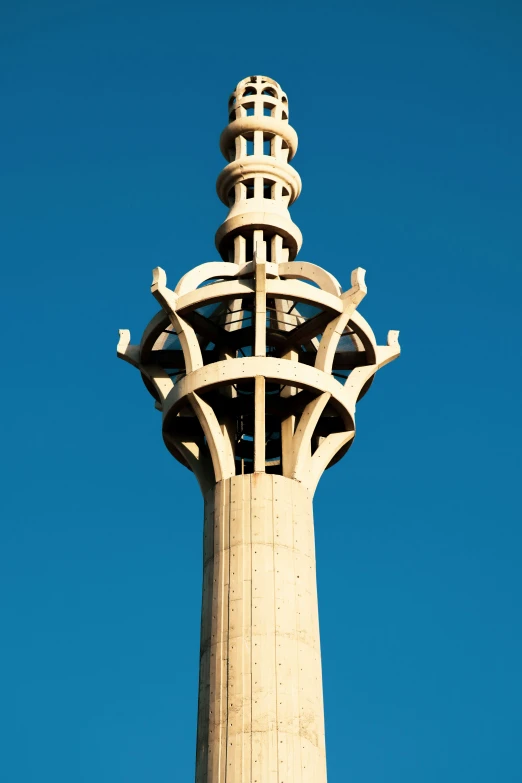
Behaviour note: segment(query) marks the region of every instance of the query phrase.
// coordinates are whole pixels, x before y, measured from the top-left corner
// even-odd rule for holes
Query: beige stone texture
[[[224,479],[205,494],[204,563],[196,783],[326,783],[326,768],[322,688],[315,563],[315,549],[311,497],[298,481],[276,475],[256,473]]]
[[[279,84],[260,75],[241,81],[229,100],[229,123],[220,140],[227,164],[218,178],[217,191],[230,210],[215,237],[221,260],[199,264],[182,276],[174,289],[169,288],[164,269],[154,269],[151,292],[161,308],[144,331],[139,345],[132,345],[129,330],[121,330],[117,355],[137,368],[161,415],[164,442],[172,455],[196,475],[205,500],[203,596],[196,783],[327,783],[312,509],[312,499],[322,473],[343,457],[354,441],[356,405],[367,392],[378,370],[399,355],[398,332],[389,331],[386,345],[379,345],[371,328],[357,309],[367,292],[364,269],[354,268],[347,291],[330,273],[313,263],[294,259],[303,239],[288,210],[302,189],[299,175],[289,163],[297,149],[297,135],[288,122],[288,101]]]

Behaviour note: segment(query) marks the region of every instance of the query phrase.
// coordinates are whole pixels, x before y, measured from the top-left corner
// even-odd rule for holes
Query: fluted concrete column
[[[205,495],[204,560],[196,783],[326,783],[324,724],[312,502],[308,489],[295,480],[278,475],[255,473],[231,477],[218,483]]]

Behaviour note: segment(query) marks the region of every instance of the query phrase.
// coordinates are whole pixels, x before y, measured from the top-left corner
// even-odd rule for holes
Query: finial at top
[[[288,208],[300,195],[301,183],[299,175],[289,163],[297,151],[298,140],[296,132],[289,124],[288,100],[280,85],[268,77],[258,75],[248,77],[239,82],[228,102],[229,123],[221,135],[220,145],[223,155],[229,162],[218,177],[217,190],[219,197],[229,209],[229,214],[216,233],[216,246],[224,260],[238,263],[253,260],[254,246],[266,245],[266,260],[281,264],[295,258],[302,244],[302,236],[298,227],[291,220]]]

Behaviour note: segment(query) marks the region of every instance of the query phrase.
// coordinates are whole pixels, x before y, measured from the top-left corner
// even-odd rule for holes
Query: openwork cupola
[[[229,123],[222,134],[220,142],[221,150],[228,163],[217,179],[217,191],[220,199],[230,210],[216,234],[216,246],[223,260],[239,264],[252,260],[255,248],[259,257],[269,262],[280,263],[295,259],[302,243],[301,233],[290,217],[288,208],[301,193],[301,179],[289,162],[297,151],[297,134],[289,123],[288,100],[278,83],[264,76],[251,76],[239,83],[229,100]]]
[[[222,260],[204,263],[187,272],[172,290],[162,269],[154,269],[152,291],[161,309],[144,332],[140,345],[130,346],[130,332],[122,330],[117,354],[138,368],[161,413],[164,441],[174,457],[194,472],[204,491],[230,476],[261,472],[274,473],[302,482],[312,494],[323,471],[341,458],[354,440],[356,402],[366,393],[378,369],[399,355],[398,332],[389,332],[386,346],[378,344],[371,328],[357,309],[366,292],[363,269],[353,270],[350,285],[345,291],[332,275],[314,263],[294,260],[302,244],[301,232],[291,220],[288,208],[301,192],[300,177],[289,162],[297,150],[297,135],[289,124],[288,101],[279,84],[265,77],[255,75],[240,82],[229,100],[229,123],[221,135],[221,150],[229,162],[218,177],[217,192],[230,212],[216,233],[216,245]]]

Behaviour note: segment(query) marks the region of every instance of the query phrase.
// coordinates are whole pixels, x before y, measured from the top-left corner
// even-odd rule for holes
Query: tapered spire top
[[[282,263],[295,258],[302,244],[301,232],[291,219],[288,208],[299,196],[301,189],[301,178],[288,161],[295,155],[298,143],[297,134],[288,121],[288,99],[278,83],[266,76],[250,76],[240,82],[230,97],[228,106],[229,123],[222,133],[220,141],[221,150],[228,163],[217,179],[217,193],[229,210],[227,217],[216,233],[216,246],[223,260],[239,263],[253,260],[255,245],[258,253],[264,254],[267,261]]]

